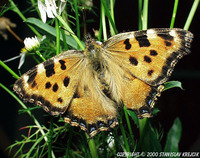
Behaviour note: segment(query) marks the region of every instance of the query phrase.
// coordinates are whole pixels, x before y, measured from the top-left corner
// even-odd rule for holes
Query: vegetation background
[[[162,125],[162,129],[165,131],[161,142],[162,146],[166,140],[167,134],[173,123],[175,118],[179,116],[182,126],[182,134],[178,149],[183,152],[186,151],[200,151],[200,100],[200,31],[200,7],[198,7],[193,20],[189,29],[194,35],[194,40],[192,44],[191,54],[180,60],[176,67],[170,80],[178,80],[182,82],[183,89],[175,88],[165,91],[158,100],[157,105],[160,111],[154,119],[156,126]],[[1,107],[0,114],[0,157],[5,157],[5,147],[14,143],[15,140],[20,140],[23,131],[19,131],[20,128],[31,124],[32,120],[26,114],[18,115],[19,105],[10,95],[0,88],[0,98],[1,102],[0,107]],[[124,32],[138,30],[138,1],[130,0],[116,0],[115,7],[115,22],[118,32]],[[154,1],[149,1],[148,28],[169,28],[173,9],[174,1],[168,1],[152,0]],[[5,60],[17,55],[18,55],[23,45],[18,42],[15,38],[8,33],[8,39],[6,42],[0,35],[0,59]],[[192,0],[180,0],[175,23],[175,28],[183,28],[193,2]],[[17,26],[14,30],[22,39],[29,37],[34,36],[33,32],[23,22],[15,13],[10,11],[4,14],[13,22],[17,24]],[[92,29],[99,29],[99,5],[100,7],[99,1],[94,1],[96,16],[93,12],[87,12],[87,19],[92,19],[92,21],[87,24],[87,32],[93,33]],[[14,83],[15,79],[10,76],[7,71],[0,67],[1,82],[8,87]],[[23,0],[14,1],[18,6],[20,10],[24,10],[24,8],[28,8],[29,4]],[[33,66],[35,63],[30,64],[31,59],[27,58],[22,70],[24,72]],[[18,62],[18,59],[8,64],[11,69],[17,72]],[[43,116],[44,114],[43,110],[38,110],[36,115]],[[0,6],[3,6],[8,1],[2,0],[0,2]],[[38,117],[41,122],[45,123],[45,118]],[[32,12],[27,12],[26,16],[29,17]],[[33,14],[32,16],[38,16]]]

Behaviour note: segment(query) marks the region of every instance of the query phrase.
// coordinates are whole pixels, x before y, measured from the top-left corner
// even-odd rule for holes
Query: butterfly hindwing
[[[139,118],[148,117],[152,117],[152,110],[157,99],[157,97],[159,97],[164,88],[164,85],[155,86],[151,86],[137,78],[134,77],[129,74],[127,74],[123,81],[122,89],[123,89],[124,94],[122,97],[123,102],[127,109],[131,109],[132,110],[137,114]]]
[[[98,75],[93,70],[91,65],[89,63],[86,69],[82,72],[81,80],[79,83],[78,87],[67,111],[65,115],[64,116],[64,121],[71,124],[73,126],[78,126],[83,130],[88,132],[90,137],[92,137],[100,131],[105,131],[111,128],[113,128],[118,124],[117,117],[117,108],[114,102],[105,96],[105,95],[102,90],[102,86],[100,80],[99,82]]]

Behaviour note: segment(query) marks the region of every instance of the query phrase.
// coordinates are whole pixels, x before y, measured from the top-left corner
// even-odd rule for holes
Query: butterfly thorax
[[[93,42],[87,43],[87,40],[86,43],[86,47],[84,53],[88,59],[89,60],[89,64],[92,66],[93,70],[97,72],[98,73],[102,72],[104,68],[102,54],[102,47],[100,43],[101,42],[97,42],[93,40],[91,41]]]

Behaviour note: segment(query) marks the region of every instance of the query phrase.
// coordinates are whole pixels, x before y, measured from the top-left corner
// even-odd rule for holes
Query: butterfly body
[[[185,31],[181,29],[150,29],[145,31],[139,31],[123,33],[113,36],[103,43],[97,42],[89,37],[86,40],[86,47],[84,51],[70,50],[62,53],[36,66],[23,75],[14,85],[14,89],[24,101],[34,103],[42,107],[46,111],[53,115],[57,115],[62,114],[65,122],[69,123],[73,126],[78,126],[83,130],[88,132],[91,138],[100,131],[105,131],[118,125],[117,117],[119,109],[124,105],[129,109],[133,110],[140,118],[152,116],[152,110],[157,99],[164,88],[163,84],[167,81],[173,70],[175,65],[179,59],[188,54],[193,35],[189,31]]]

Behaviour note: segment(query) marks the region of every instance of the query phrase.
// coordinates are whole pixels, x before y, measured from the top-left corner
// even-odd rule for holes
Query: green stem
[[[61,31],[61,34],[63,39],[64,49],[65,51],[68,50],[68,46],[66,41],[66,37],[63,29],[59,30]]]
[[[13,8],[12,10],[18,14],[24,22],[25,21],[27,20],[25,17],[18,8],[15,3],[11,0],[9,0],[10,3]],[[42,38],[42,36],[35,28],[28,24],[27,24],[30,29],[40,38]]]
[[[171,21],[170,28],[173,28],[174,26],[176,16],[177,12],[178,4],[179,0],[175,0],[174,5],[173,13],[172,16]]]
[[[90,136],[86,133],[85,132],[87,140],[89,140],[88,144],[89,146],[90,151],[92,156],[92,158],[97,158],[98,156],[97,155],[96,146],[94,141],[95,140],[88,137]]]
[[[39,51],[36,51],[36,53],[43,61],[47,61],[46,60]]]
[[[115,23],[114,14],[114,2],[115,4],[114,0],[110,0],[110,15],[113,22],[116,27]],[[110,20],[109,21],[110,30],[111,36],[112,36],[116,34],[114,29]]]
[[[135,144],[134,137],[131,126],[129,117],[127,111],[126,107],[124,105],[124,112],[127,124],[130,135],[132,142],[132,144]]]
[[[125,144],[126,152],[130,152],[130,150],[128,142],[126,135],[126,133],[122,123],[122,115],[120,118],[119,125],[123,136],[124,142]]]
[[[59,23],[58,19],[55,20],[56,28],[56,49],[57,47],[56,51],[56,55],[58,55],[60,52],[60,32]]]
[[[188,17],[185,24],[184,29],[184,30],[188,30],[193,19],[195,13],[199,4],[200,0],[195,0],[191,9]]]
[[[104,7],[104,12],[105,10],[104,14],[105,12],[109,20],[110,24],[111,24],[115,34],[119,33],[118,32],[116,28],[115,24],[112,17],[111,16],[108,8],[106,4],[105,0],[101,0],[101,4],[102,3]]]
[[[0,60],[0,65],[10,73],[14,78],[18,79],[19,77],[17,74],[4,63]]]
[[[138,0],[138,29],[141,30],[142,30],[142,1],[144,0]]]
[[[79,16],[77,4],[77,0],[74,0],[74,6],[75,10],[76,22],[77,34],[77,36],[80,40],[80,29]]]
[[[48,158],[52,158],[52,143],[53,129],[53,116],[50,116],[50,125],[48,139]]]
[[[101,3],[100,6],[101,4],[100,8],[101,6],[100,11],[100,20],[99,29],[99,33],[98,40],[101,41],[102,39],[102,29],[103,29],[102,25],[103,27],[102,22],[102,9],[103,5]]]
[[[145,30],[148,28],[148,0],[144,0],[143,9],[143,14],[142,25],[142,29]],[[145,131],[146,124],[147,122],[147,118],[142,118],[144,119],[140,119],[139,122],[139,126],[140,138],[139,142],[141,142],[143,139]]]
[[[32,145],[27,154],[26,157],[27,158],[31,157],[31,154],[36,147],[44,138],[44,136],[39,137],[37,140],[36,138],[37,141]],[[51,158],[51,157],[50,156],[50,158]]]
[[[16,100],[17,100],[17,102],[21,105],[23,109],[27,109],[26,110],[29,115],[34,121],[34,122],[40,131],[43,136],[45,141],[48,142],[48,140],[46,134],[42,128],[40,124],[37,120],[31,113],[30,111],[24,103],[12,92],[6,87],[2,84],[0,82],[0,87],[1,87],[7,92]],[[52,153],[52,158],[55,158],[55,156],[53,152]]]
[[[148,119],[146,118],[142,118],[144,119],[139,119],[139,129],[140,137],[138,145],[138,148],[142,147],[141,146],[141,144],[143,141],[145,133],[146,129],[145,131]]]
[[[148,0],[144,0],[143,11],[143,18],[142,29],[145,30],[148,28]]]
[[[69,137],[67,141],[66,153],[64,154],[68,157],[65,158],[69,158],[70,157],[69,154],[72,141],[73,131],[72,133],[73,126],[70,126],[69,129]]]
[[[108,40],[107,39],[107,30],[106,25],[105,14],[105,10],[103,5],[103,1],[101,1],[101,14],[102,28],[104,41]]]
[[[69,30],[69,32],[74,39],[75,39],[77,43],[83,51],[84,49],[84,47],[79,39],[74,33],[69,26],[60,15],[55,16],[58,18],[58,19],[63,25],[68,32]]]

